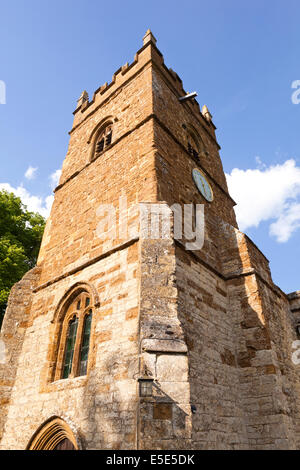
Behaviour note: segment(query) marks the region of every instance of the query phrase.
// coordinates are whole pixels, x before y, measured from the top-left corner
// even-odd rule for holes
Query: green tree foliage
[[[21,200],[12,193],[5,191],[0,191],[0,328],[3,319],[10,290],[15,283],[19,281],[28,270],[35,266],[45,225],[45,220],[40,214],[27,211],[27,207],[22,204]]]

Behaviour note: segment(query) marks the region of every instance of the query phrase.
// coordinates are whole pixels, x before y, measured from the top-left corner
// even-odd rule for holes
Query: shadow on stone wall
[[[121,347],[119,352],[113,352],[105,351],[98,367],[90,372],[87,384],[85,388],[83,401],[80,405],[80,418],[78,421],[78,431],[81,437],[83,448],[89,449],[113,449],[117,450],[122,449],[134,449],[136,441],[137,402],[136,397],[138,366],[138,354],[134,357],[122,358]]]
[[[153,398],[140,398],[140,435],[141,433],[140,449],[168,450],[177,449],[188,449],[191,447],[190,436],[190,406],[183,405],[177,402],[168,394],[164,391],[162,385],[156,381],[153,386]]]
[[[249,238],[231,226],[214,217],[209,223],[219,229],[212,248],[209,239],[202,252],[189,252],[177,244],[176,249],[176,274],[178,293],[178,313],[188,347],[191,404],[197,409],[192,416],[192,447],[202,449],[272,449],[299,448],[295,423],[299,416],[299,398],[294,397],[299,385],[298,373],[291,361],[291,344],[296,339],[290,315],[288,302],[283,293],[273,284],[267,260]],[[210,265],[208,255],[212,250],[219,261],[220,271]]]

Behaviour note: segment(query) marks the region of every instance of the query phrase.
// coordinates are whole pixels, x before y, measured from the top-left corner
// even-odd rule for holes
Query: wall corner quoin
[[[0,441],[2,437],[12,390],[17,372],[18,361],[22,348],[28,321],[30,314],[30,308],[32,300],[33,290],[37,284],[41,273],[41,268],[36,266],[25,274],[21,280],[14,285],[11,291],[0,334],[0,431]]]
[[[6,310],[2,326],[1,333],[4,336],[10,332],[11,324],[10,326],[11,321],[20,321],[23,323],[28,320],[29,314],[29,308],[31,301],[33,289],[37,286],[40,276],[42,270],[41,266],[36,266],[30,270],[31,271],[26,272],[22,279],[15,284],[12,288],[9,296]]]
[[[180,448],[181,443],[178,435],[190,443],[192,425],[190,395],[189,366],[188,349],[185,334],[178,312],[178,291],[176,283],[176,253],[174,239],[171,234],[167,239],[141,239],[140,246],[141,277],[140,284],[140,380],[152,380],[152,396],[145,396],[141,385],[140,391],[138,437],[138,446],[142,449],[147,449],[154,445],[159,445],[161,439],[169,438],[173,448]]]

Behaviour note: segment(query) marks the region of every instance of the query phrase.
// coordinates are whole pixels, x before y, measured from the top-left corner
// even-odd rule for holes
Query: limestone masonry
[[[69,146],[51,213],[47,222],[37,266],[12,288],[0,337],[6,348],[5,362],[0,364],[0,449],[300,449],[300,367],[293,358],[300,314],[300,291],[287,295],[273,283],[267,259],[246,235],[238,230],[234,209],[235,202],[229,195],[211,115],[205,105],[201,111],[195,99],[178,101],[187,94],[178,75],[166,66],[151,31],[147,31],[143,45],[130,65],[126,64],[114,74],[111,83],[101,86],[90,101],[85,91],[78,100]],[[204,204],[205,236],[202,249],[186,250],[185,240],[170,237],[150,238],[140,236],[139,204],[161,203],[168,209],[174,204]],[[116,217],[107,218],[107,237],[99,226],[102,206],[115,208]],[[206,196],[211,190],[212,202],[207,202],[191,177],[194,169],[199,169]],[[126,225],[118,222],[128,213]],[[120,205],[120,198],[126,200],[127,207]],[[174,230],[174,216],[170,218]]]

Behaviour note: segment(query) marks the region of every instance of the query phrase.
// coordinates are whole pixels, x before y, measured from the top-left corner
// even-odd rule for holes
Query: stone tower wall
[[[55,192],[55,199],[45,232],[38,260],[39,278],[34,289],[29,288],[24,295],[30,298],[31,307],[28,311],[27,329],[23,328],[24,340],[19,349],[20,358],[16,368],[16,376],[7,413],[3,413],[5,427],[1,449],[24,449],[35,431],[52,416],[59,416],[76,429],[80,445],[85,448],[135,448],[137,444],[137,380],[139,372],[139,317],[140,275],[137,202],[156,200],[153,141],[152,108],[151,44],[138,51],[133,64],[125,66],[114,75],[112,83],[99,89],[91,102],[78,107],[74,114],[74,123],[59,185]],[[71,290],[82,285],[97,301],[94,308],[88,376],[52,381],[55,364],[55,349],[59,341],[55,319],[58,306]],[[113,138],[111,146],[98,158],[92,162],[93,145],[97,130],[107,121],[113,122]],[[117,236],[103,237],[98,223],[102,221],[99,206],[111,203],[116,210]],[[119,197],[125,198],[129,208],[127,233],[119,233],[121,211]]]
[[[229,195],[213,124],[208,110],[201,111],[196,101],[180,102],[179,98],[186,94],[179,76],[166,66],[152,34],[148,31],[132,64],[126,64],[115,73],[110,84],[105,84],[96,91],[91,101],[83,94],[75,111],[68,151],[41,247],[37,268],[29,273],[13,288],[1,335],[6,343],[9,362],[0,365],[0,449],[24,449],[38,428],[52,417],[61,417],[74,431],[81,449],[260,449],[299,448],[299,372],[292,360],[292,345],[296,338],[295,324],[299,319],[299,292],[288,296],[273,284],[268,261],[250,239],[238,230],[234,210],[235,203]],[[86,376],[55,380],[54,374],[60,337],[59,322],[70,297],[84,289],[92,298],[93,316],[88,372]],[[165,208],[175,204],[204,204],[205,237],[203,247],[186,251],[184,241],[170,236],[159,238],[143,238],[139,232],[138,204],[161,203]],[[204,201],[192,181],[192,169],[201,168],[213,188],[214,200],[211,204]],[[93,154],[97,132],[108,122],[113,125],[113,143],[94,161]],[[154,380],[152,397],[140,397],[138,379],[145,376]],[[191,155],[187,148],[187,132],[191,132],[199,143],[199,158]],[[99,229],[101,207],[106,204],[115,209],[115,220],[111,215]],[[127,231],[120,230],[120,217],[127,212],[119,197],[125,199],[128,208]],[[106,229],[111,237],[101,236]]]

